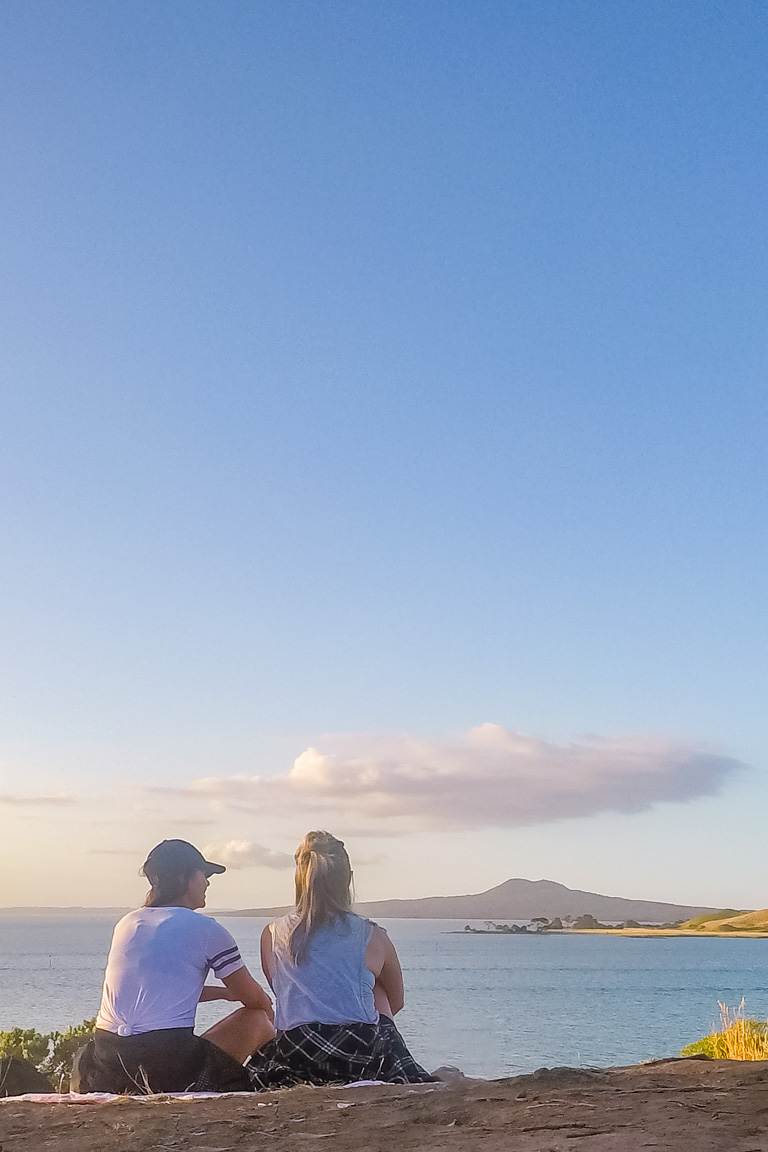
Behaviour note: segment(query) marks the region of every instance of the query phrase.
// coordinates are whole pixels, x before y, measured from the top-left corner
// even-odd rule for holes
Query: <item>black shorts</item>
[[[191,1091],[202,1092],[253,1091],[251,1081],[243,1066],[208,1040],[195,1034],[192,1028],[158,1030],[133,1036],[123,1037],[98,1028],[93,1038],[75,1054],[71,1079],[71,1089],[76,1092],[102,1092],[137,1095]]]

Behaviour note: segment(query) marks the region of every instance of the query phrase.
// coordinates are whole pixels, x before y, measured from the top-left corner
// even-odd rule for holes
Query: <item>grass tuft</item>
[[[718,1002],[721,1021],[721,1028],[680,1050],[682,1056],[704,1055],[714,1059],[749,1061],[768,1061],[768,1022],[748,1018],[745,1014],[745,1002],[743,998],[737,1009],[731,1009],[724,1003]]]

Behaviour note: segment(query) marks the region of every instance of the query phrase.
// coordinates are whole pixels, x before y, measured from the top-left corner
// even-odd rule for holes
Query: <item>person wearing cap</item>
[[[251,975],[230,932],[214,919],[196,912],[204,907],[211,876],[226,872],[225,866],[208,861],[194,846],[183,840],[166,840],[151,850],[141,870],[151,886],[143,907],[125,915],[114,928],[94,1037],[76,1056],[71,1081],[74,1091],[140,1094],[161,1092],[253,1090],[243,1063],[274,1035],[272,1006],[269,996]],[[193,1033],[198,1002],[227,1000],[242,1005],[199,1037]],[[222,984],[205,985],[209,971]]]

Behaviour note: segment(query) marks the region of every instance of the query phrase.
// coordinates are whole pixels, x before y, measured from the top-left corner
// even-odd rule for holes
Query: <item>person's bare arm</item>
[[[402,972],[397,952],[387,933],[376,925],[366,953],[366,962],[376,978],[375,994],[378,988],[383,992],[393,1016],[401,1011],[404,1005],[404,988]]]
[[[386,935],[386,956],[378,980],[387,995],[393,1014],[400,1012],[404,1006],[405,1001],[404,992],[404,985],[401,966],[395,947],[391,940]]]
[[[202,990],[198,1003],[203,1003],[217,1001],[230,1001],[235,999],[226,987],[222,986],[212,985],[205,985]]]
[[[272,937],[269,924],[263,930],[260,941],[260,953],[262,969],[270,986],[274,990],[272,979],[272,961],[273,957],[272,946]]]
[[[271,1000],[268,994],[252,976],[247,967],[243,966],[232,974],[223,978],[223,984],[230,995],[226,998],[240,1003],[247,1008],[263,1010],[271,1020],[275,1019]]]

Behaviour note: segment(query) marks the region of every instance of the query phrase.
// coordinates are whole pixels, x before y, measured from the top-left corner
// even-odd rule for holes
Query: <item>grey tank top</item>
[[[378,1023],[379,1015],[375,1006],[373,992],[375,977],[365,964],[365,954],[375,926],[372,922],[350,912],[337,922],[317,928],[310,938],[306,954],[299,965],[294,964],[289,949],[290,932],[297,919],[295,912],[270,924],[273,954],[272,967],[272,984],[276,1002],[275,1025],[280,1032],[308,1023]]]

